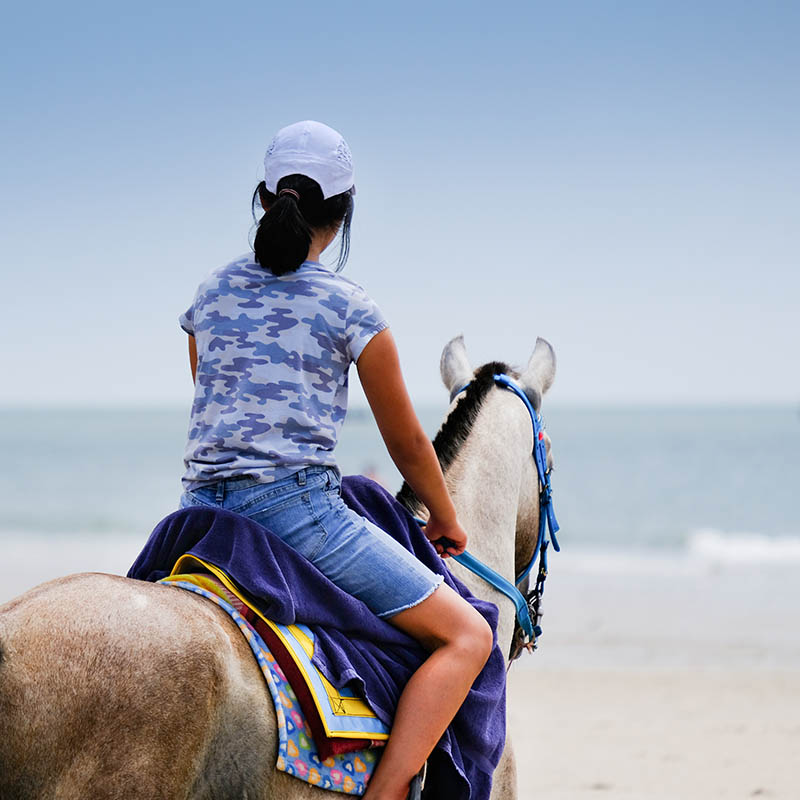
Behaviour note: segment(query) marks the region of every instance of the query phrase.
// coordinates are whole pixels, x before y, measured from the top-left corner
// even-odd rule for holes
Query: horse
[[[277,731],[274,707],[248,643],[222,609],[191,592],[102,573],[81,573],[46,582],[0,607],[0,800],[64,800],[117,798],[125,796],[195,800],[246,798],[265,800],[323,800],[324,791],[276,769]],[[460,386],[497,370],[514,375],[537,410],[556,373],[553,347],[539,338],[526,367],[519,374],[495,361],[473,371],[461,336],[444,347],[440,366],[442,379],[451,396],[451,406],[434,443],[472,554],[511,581],[530,559],[535,546],[539,514],[539,489],[530,416],[521,399],[483,379],[482,389],[457,398]],[[515,611],[511,601],[450,558],[449,566],[474,594],[499,606],[498,643],[509,653],[514,633]],[[515,761],[508,739],[494,778],[491,800],[517,798]],[[425,511],[406,485],[397,497],[418,515]]]

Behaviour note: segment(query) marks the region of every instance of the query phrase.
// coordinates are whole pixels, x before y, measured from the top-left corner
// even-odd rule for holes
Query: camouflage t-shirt
[[[229,477],[249,475],[268,483],[309,465],[335,465],[333,451],[346,413],[349,365],[357,360],[371,338],[388,326],[377,306],[357,284],[315,262],[305,261],[296,272],[276,277],[256,263],[251,252],[216,271],[200,285],[190,308],[180,318],[181,328],[195,337],[198,355],[194,402],[184,462],[187,468],[182,481],[189,490]]]

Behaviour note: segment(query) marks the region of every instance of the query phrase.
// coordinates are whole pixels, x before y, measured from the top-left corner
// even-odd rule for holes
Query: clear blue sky
[[[420,403],[441,397],[437,361],[444,342],[463,331],[476,364],[493,358],[524,363],[538,334],[551,340],[560,358],[554,401],[565,403],[797,402],[800,398],[798,192],[800,173],[800,5],[794,2],[328,3],[33,3],[5,8],[0,51],[2,76],[0,261],[3,273],[1,404],[187,403],[190,390],[184,336],[175,322],[203,275],[248,248],[249,198],[259,177],[263,152],[276,128],[311,117],[337,127],[349,141],[356,162],[358,194],[349,275],[364,284],[384,309],[395,331],[412,394]]]

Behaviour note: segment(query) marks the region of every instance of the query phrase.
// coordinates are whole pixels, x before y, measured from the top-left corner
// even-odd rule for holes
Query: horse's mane
[[[516,376],[515,372],[507,365],[501,362],[490,362],[479,368],[475,373],[473,379],[453,410],[444,421],[433,442],[433,446],[443,472],[447,471],[472,430],[487,394],[495,387],[494,375],[503,373]],[[412,512],[419,508],[422,504],[412,488],[405,481],[395,497],[405,508]]]

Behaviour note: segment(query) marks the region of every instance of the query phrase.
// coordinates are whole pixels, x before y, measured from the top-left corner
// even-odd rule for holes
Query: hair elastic
[[[300,197],[298,192],[292,189],[288,188],[284,188],[279,191],[278,194],[279,197],[285,194],[292,195],[299,203]]]

